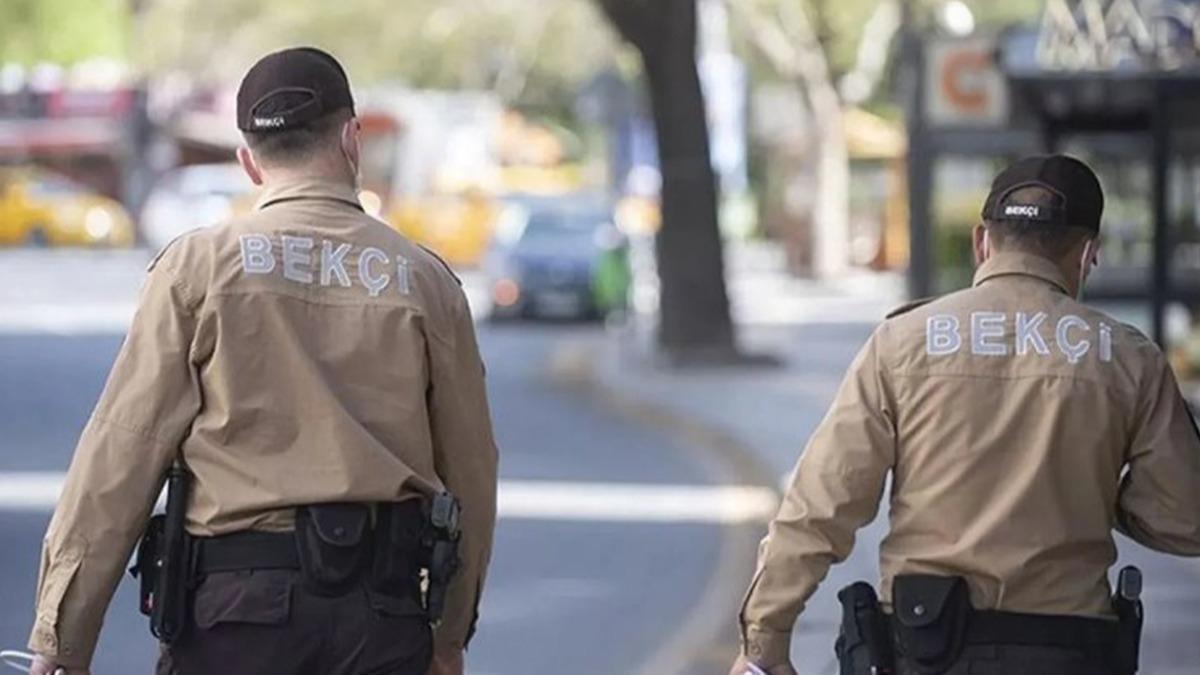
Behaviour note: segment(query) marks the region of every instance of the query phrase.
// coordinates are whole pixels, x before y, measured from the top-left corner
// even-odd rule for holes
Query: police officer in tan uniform
[[[977,269],[972,288],[902,308],[877,328],[854,361],[828,413],[812,437],[795,470],[790,488],[760,548],[757,569],[740,614],[743,650],[732,672],[742,675],[752,665],[773,675],[790,673],[790,638],[794,623],[831,565],[847,558],[857,530],[875,517],[890,473],[889,533],[881,545],[881,602],[869,584],[855,584],[838,595],[847,610],[837,648],[845,673],[997,673],[1113,674],[1134,672],[1140,615],[1119,623],[1108,572],[1115,561],[1114,528],[1153,550],[1184,556],[1200,556],[1200,440],[1170,367],[1159,348],[1141,333],[1076,300],[1096,259],[1103,198],[1099,181],[1082,161],[1060,155],[1021,160],[998,175],[973,236]]]
[[[162,653],[160,673],[461,674],[491,551],[496,503],[497,459],[473,323],[459,282],[442,261],[362,211],[358,200],[359,128],[346,75],[332,55],[299,47],[267,55],[249,70],[238,91],[238,123],[247,143],[237,154],[251,181],[264,187],[256,211],[186,235],[167,247],[150,267],[133,324],[81,439],[45,539],[30,647],[38,656],[33,673],[87,672],[111,596],[173,463],[191,475],[185,529],[194,539],[187,628]],[[442,622],[432,629],[422,604],[418,555],[426,502],[445,489],[461,502],[460,569],[449,585]],[[338,559],[353,562],[345,579],[320,575]]]

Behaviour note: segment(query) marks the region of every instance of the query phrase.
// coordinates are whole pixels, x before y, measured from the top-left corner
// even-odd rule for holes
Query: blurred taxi
[[[459,195],[441,195],[403,201],[387,214],[387,219],[400,232],[415,242],[429,247],[453,265],[463,267],[477,266],[487,252],[492,237],[493,227],[500,210],[495,201],[481,191],[473,189]]]
[[[15,168],[0,168],[0,245],[103,246],[128,247],[134,243],[134,227],[128,214],[120,203],[50,171],[28,167]]]

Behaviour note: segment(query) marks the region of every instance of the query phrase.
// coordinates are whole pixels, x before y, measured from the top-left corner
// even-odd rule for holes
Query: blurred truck
[[[507,194],[514,191],[558,194],[578,187],[580,168],[550,160],[537,167],[506,160],[506,146],[527,147],[523,139],[534,138],[543,155],[555,156],[553,132],[528,124],[517,124],[520,133],[510,134],[515,113],[506,113],[496,96],[490,92],[416,90],[398,86],[378,86],[361,91],[356,108],[362,131],[359,199],[365,211],[459,267],[477,267],[487,253]],[[160,180],[141,215],[146,240],[156,249],[187,230],[209,225],[253,204],[248,183],[234,164],[194,164],[174,170]],[[241,140],[226,124],[227,116],[218,110],[199,109],[174,115],[171,133],[190,148],[195,162],[197,146],[206,149],[199,161],[222,161]]]
[[[459,266],[477,266],[487,251],[500,207],[496,194],[500,167],[495,154],[495,141],[503,110],[498,100],[490,93],[462,91],[419,91],[400,88],[382,88],[366,91],[359,107],[363,130],[362,180],[364,207],[416,242],[430,247],[452,264]]]

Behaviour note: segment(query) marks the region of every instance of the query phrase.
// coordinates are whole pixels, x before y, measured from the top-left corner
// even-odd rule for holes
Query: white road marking
[[[132,320],[136,306],[134,302],[111,302],[107,303],[34,303],[15,305],[0,304],[0,334],[43,334],[66,335],[93,334],[122,334],[126,332]]]
[[[629,522],[710,523],[735,523],[767,520],[774,515],[778,503],[776,493],[770,489],[752,486],[714,486],[596,483],[545,481],[501,481],[499,503],[501,517],[552,520],[581,520]]]
[[[65,474],[61,472],[34,472],[18,472],[0,473],[0,511],[39,511],[52,509],[57,501]]]
[[[769,520],[773,515],[778,503],[777,494],[768,488],[749,486],[717,486],[505,480],[499,484],[499,517],[507,519],[646,523],[704,523],[731,524]],[[57,501],[65,475],[61,472],[30,472],[0,472],[0,511],[22,511],[43,512],[52,510]]]

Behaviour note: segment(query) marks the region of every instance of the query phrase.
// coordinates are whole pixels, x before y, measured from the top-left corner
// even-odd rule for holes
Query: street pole
[[[909,245],[908,292],[911,298],[927,297],[934,292],[931,246],[932,157],[927,137],[923,103],[925,98],[926,81],[923,44],[916,27],[912,0],[901,0],[901,68],[905,72],[903,93],[908,141],[907,184],[909,215]]]
[[[1169,168],[1171,157],[1170,108],[1165,85],[1158,83],[1155,88],[1155,107],[1151,117],[1153,142],[1152,165],[1152,188],[1153,238],[1151,276],[1152,336],[1160,347],[1166,348],[1165,312],[1171,294],[1170,283],[1172,242],[1169,221]]]
[[[149,151],[153,138],[154,128],[148,112],[149,78],[141,68],[135,50],[139,47],[137,37],[141,30],[146,4],[145,0],[129,0],[129,29],[127,34],[130,38],[127,55],[133,69],[138,71],[133,85],[131,109],[126,119],[123,131],[122,168],[122,201],[130,213],[139,214],[149,194],[153,178],[149,165]],[[136,237],[141,241],[141,231],[139,226]]]

